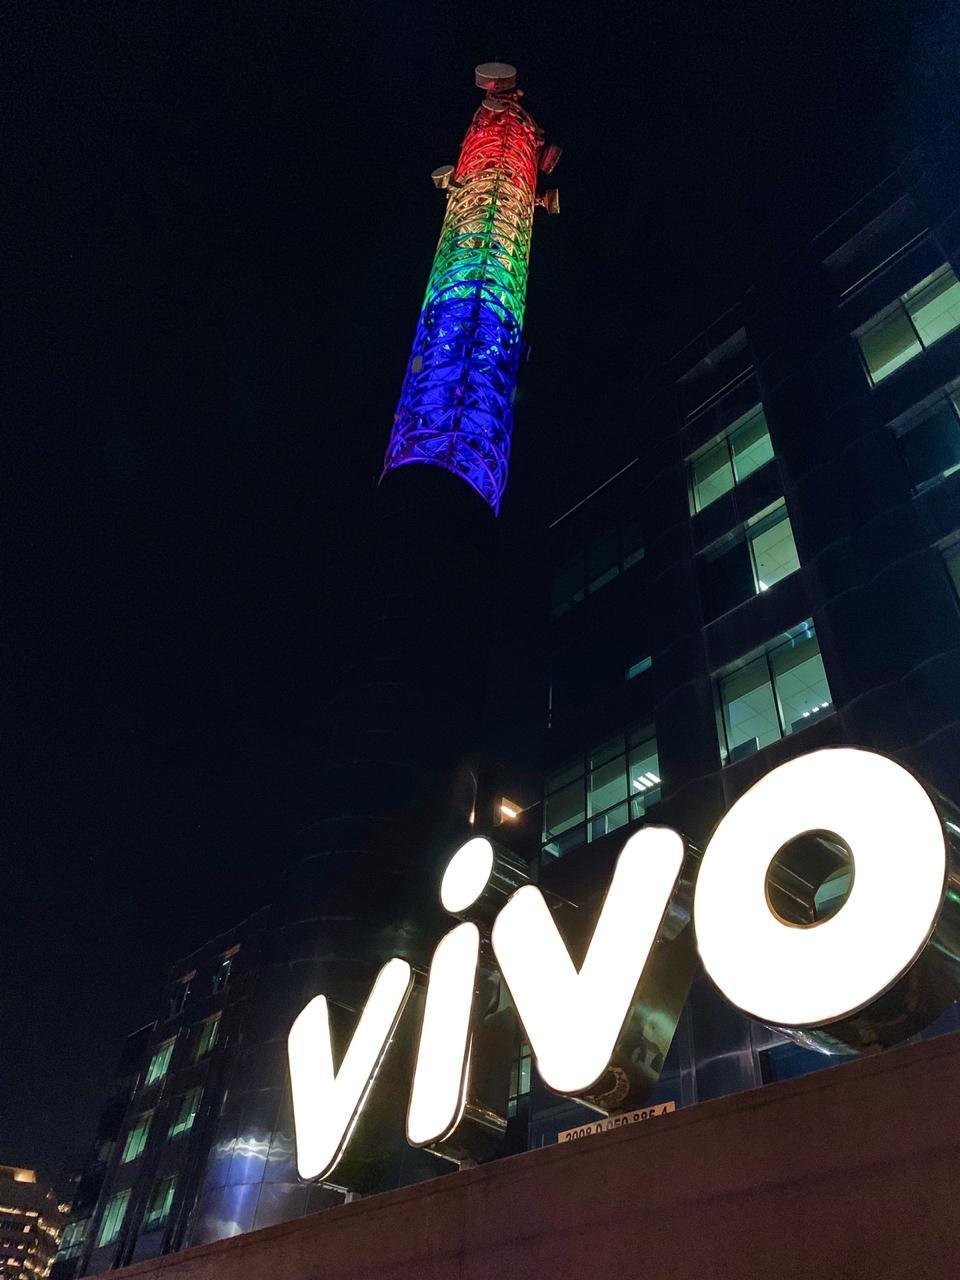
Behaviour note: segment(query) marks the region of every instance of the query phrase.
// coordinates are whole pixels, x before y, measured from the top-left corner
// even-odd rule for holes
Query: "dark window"
[[[162,1179],[155,1183],[149,1204],[143,1220],[143,1231],[150,1231],[158,1229],[165,1224],[171,1210],[177,1178],[173,1175]]]
[[[942,557],[956,595],[960,602],[960,539],[941,551]]]
[[[946,395],[935,403],[920,416],[898,430],[899,441],[914,489],[923,489],[960,469],[960,391],[951,395]]]
[[[580,549],[560,564],[554,573],[551,602],[551,615],[558,618],[584,600],[586,596],[599,590],[639,562],[644,557],[644,551],[639,516],[632,514],[598,533],[584,549]]]

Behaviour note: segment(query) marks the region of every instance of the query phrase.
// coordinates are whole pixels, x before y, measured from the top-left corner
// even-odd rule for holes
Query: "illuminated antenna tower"
[[[497,513],[507,481],[512,427],[512,407],[523,349],[522,336],[533,215],[536,204],[558,213],[557,190],[536,194],[538,168],[549,174],[561,156],[559,146],[543,146],[543,133],[520,104],[514,67],[492,62],[476,68],[476,85],[487,93],[466,134],[456,167],[446,164],[432,173],[433,183],[447,194],[447,206],[385,460],[384,473],[410,463],[431,463],[464,478]]]

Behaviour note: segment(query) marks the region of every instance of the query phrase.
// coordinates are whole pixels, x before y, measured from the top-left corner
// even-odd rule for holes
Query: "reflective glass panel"
[[[730,434],[730,440],[735,476],[738,483],[758,469],[774,456],[762,406],[757,404]]]
[[[173,1138],[191,1129],[195,1120],[199,1107],[201,1088],[197,1087],[188,1092],[181,1099],[175,1116],[168,1132],[168,1137]]]
[[[960,325],[960,283],[950,266],[944,266],[905,294],[903,300],[924,346],[928,346]]]
[[[632,747],[629,756],[628,778],[631,801],[631,818],[636,819],[642,816],[648,806],[659,800],[661,780],[656,738],[652,736]]]

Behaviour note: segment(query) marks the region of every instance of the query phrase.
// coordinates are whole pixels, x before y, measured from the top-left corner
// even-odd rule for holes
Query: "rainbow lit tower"
[[[522,332],[534,206],[558,212],[557,191],[536,195],[538,168],[549,173],[559,159],[560,147],[543,147],[543,133],[520,104],[514,67],[490,62],[476,68],[476,84],[487,93],[468,128],[457,164],[434,170],[433,182],[447,193],[447,207],[385,459],[384,474],[409,463],[431,463],[466,479],[497,514],[507,481],[512,427],[512,406],[523,349]]]

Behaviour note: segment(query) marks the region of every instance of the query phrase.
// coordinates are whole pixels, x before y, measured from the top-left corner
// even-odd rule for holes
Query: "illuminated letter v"
[[[303,1008],[287,1037],[299,1175],[305,1179],[324,1177],[336,1166],[347,1144],[382,1061],[411,988],[413,971],[407,962],[395,957],[384,965],[376,979],[338,1071],[334,1073],[327,1000],[319,995]]]
[[[576,1095],[595,1083],[607,1068],[632,1005],[636,989],[681,868],[685,847],[680,835],[668,828],[648,827],[631,836],[620,855],[584,962],[578,973],[541,892],[531,884],[518,889],[500,913],[491,932],[494,950],[546,1085],[558,1093]]]

